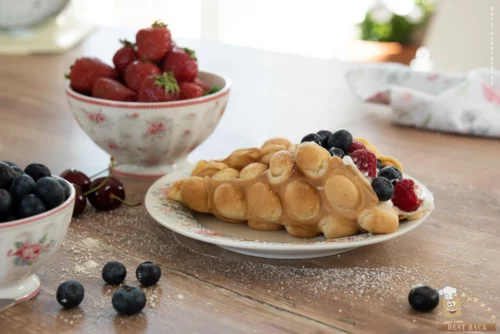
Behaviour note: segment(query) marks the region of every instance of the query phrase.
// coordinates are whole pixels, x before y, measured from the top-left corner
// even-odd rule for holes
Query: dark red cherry
[[[91,182],[92,182],[88,176],[82,172],[75,169],[70,169],[63,171],[60,176],[61,177],[71,183],[78,185],[83,193],[87,192],[90,188]]]
[[[114,178],[110,177],[106,180],[106,177],[101,177],[92,181],[90,189],[95,189],[99,187],[96,191],[92,192],[87,196],[92,206],[98,210],[105,211],[112,210],[119,207],[125,199],[125,191],[122,183],[118,180]],[[100,186],[104,181],[104,185]]]
[[[75,204],[73,212],[73,217],[76,217],[80,215],[85,209],[87,204],[87,200],[85,196],[83,194],[81,187],[75,184],[73,184],[73,185],[75,189]]]

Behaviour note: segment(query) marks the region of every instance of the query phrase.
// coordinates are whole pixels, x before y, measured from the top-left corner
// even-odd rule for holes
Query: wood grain
[[[399,158],[408,173],[425,183],[435,194],[436,209],[428,220],[415,231],[385,243],[364,247],[343,255],[319,259],[295,261],[257,259],[236,254],[173,234],[152,220],[143,207],[119,209],[109,213],[86,212],[82,218],[73,220],[67,239],[55,258],[39,271],[43,289],[37,297],[0,314],[1,333],[279,333],[375,332],[396,333],[435,332],[444,320],[438,313],[418,314],[410,309],[406,299],[413,284],[423,283],[439,288],[449,285],[478,298],[478,302],[465,306],[463,321],[471,322],[496,322],[491,316],[500,316],[500,261],[499,250],[500,224],[499,141],[429,132],[390,125],[386,108],[363,105],[355,101],[343,79],[348,64],[223,45],[215,42],[183,41],[196,49],[203,69],[225,74],[231,78],[234,86],[227,111],[213,135],[191,155],[191,159],[222,157],[238,147],[259,144],[271,136],[285,136],[296,142],[305,134],[324,128],[347,128],[354,134],[369,138],[381,150]],[[0,159],[14,160],[23,165],[33,161],[45,162],[56,174],[71,166],[92,174],[106,166],[108,158],[85,134],[72,118],[65,98],[63,74],[79,54],[96,55],[109,60],[118,45],[108,41],[134,35],[131,31],[107,29],[99,32],[76,49],[63,55],[42,55],[23,57],[0,57]],[[147,289],[148,305],[139,316],[117,317],[109,302],[114,288],[105,286],[100,278],[100,268],[109,260],[121,260],[128,269],[127,283],[135,285],[134,268],[143,261],[152,260],[160,264],[164,276],[156,287]],[[65,279],[78,279],[85,285],[86,297],[80,308],[64,312],[55,300],[55,289]],[[125,180],[128,196],[134,201],[141,201],[150,181]],[[88,238],[99,240],[99,247],[89,249],[83,245]],[[99,265],[95,268],[85,268],[84,263],[90,259]]]

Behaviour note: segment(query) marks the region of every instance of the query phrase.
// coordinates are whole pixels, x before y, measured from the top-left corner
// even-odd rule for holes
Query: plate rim
[[[172,173],[168,174],[157,180],[149,187],[144,200],[145,206],[148,213],[156,222],[174,232],[189,238],[212,244],[242,249],[253,249],[275,251],[312,251],[321,250],[350,248],[366,246],[386,241],[398,237],[411,231],[422,224],[429,216],[434,209],[432,209],[419,219],[404,222],[404,228],[399,227],[395,233],[373,235],[369,238],[355,241],[340,242],[330,241],[320,242],[312,244],[294,244],[288,243],[247,240],[237,239],[233,240],[207,235],[202,235],[183,228],[175,224],[168,224],[168,220],[162,219],[157,211],[153,206],[155,200],[152,193],[155,190],[160,190],[168,183],[175,180],[176,174],[181,174],[179,170]],[[428,189],[423,183],[407,174],[403,174],[416,182],[430,193]],[[191,164],[186,164],[187,168]]]

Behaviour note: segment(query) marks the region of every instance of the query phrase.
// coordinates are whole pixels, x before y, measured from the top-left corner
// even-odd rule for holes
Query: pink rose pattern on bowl
[[[31,243],[27,241],[23,242],[22,241],[18,241],[14,243],[15,249],[8,250],[7,257],[14,257],[13,262],[15,266],[29,266],[38,260],[40,255],[48,252],[54,245],[56,241],[52,239],[47,243],[47,233],[36,243]]]

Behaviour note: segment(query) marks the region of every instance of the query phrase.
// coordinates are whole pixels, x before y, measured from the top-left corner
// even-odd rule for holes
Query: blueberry
[[[352,136],[348,131],[344,130],[339,130],[332,134],[332,135],[328,141],[328,147],[334,147],[342,149],[345,152],[347,152],[353,141],[353,137]]]
[[[391,166],[387,166],[387,167],[382,168],[379,172],[378,176],[381,177],[388,179],[389,181],[398,180],[398,181],[402,180],[403,177],[401,172],[395,167]]]
[[[126,270],[125,266],[121,263],[116,261],[111,261],[107,263],[106,263],[102,270],[102,277],[105,282],[112,285],[116,285],[121,284],[124,280],[126,276]]]
[[[159,280],[161,276],[161,268],[157,265],[153,263],[148,261],[141,264],[137,267],[136,272],[136,276],[139,282],[144,286],[148,287],[156,284]]]
[[[416,310],[422,312],[430,312],[435,309],[439,302],[439,295],[437,291],[427,286],[417,286],[412,289],[409,294],[408,297],[409,304]]]
[[[20,175],[23,175],[24,173],[23,169],[17,166],[13,166],[15,167],[11,167],[14,172],[15,176],[16,177]]]
[[[20,201],[18,209],[18,214],[19,218],[25,218],[40,214],[46,211],[46,208],[42,200],[34,194],[28,194]]]
[[[25,168],[24,172],[29,175],[36,181],[41,178],[43,177],[47,177],[51,176],[51,172],[50,171],[45,165],[38,163],[31,163]]]
[[[22,175],[18,176],[13,180],[9,190],[11,194],[15,201],[19,201],[25,196],[35,191],[36,185],[35,181],[27,174]]]
[[[64,190],[57,180],[51,177],[41,177],[36,183],[36,193],[40,199],[44,202],[45,206],[49,209],[55,208],[64,202],[65,198]]]
[[[77,281],[70,280],[63,283],[58,287],[56,295],[57,301],[66,309],[74,308],[79,305],[82,301],[84,297],[84,289],[81,283]]]
[[[0,189],[0,222],[8,221],[7,220],[8,217],[12,216],[14,209],[14,201],[12,197],[8,191],[4,189]]]
[[[379,170],[383,168],[382,163],[378,158],[377,161],[377,169],[379,169]]]
[[[394,194],[394,187],[392,183],[388,179],[381,177],[377,177],[372,181],[371,185],[379,200],[380,201],[382,202],[390,200],[392,198]]]
[[[317,134],[313,133],[311,133],[302,138],[301,143],[306,142],[314,142],[321,146],[322,145],[322,141],[321,137]]]
[[[1,164],[0,165],[0,188],[6,189],[9,188],[15,175],[14,171],[12,169],[8,164],[3,163]]]
[[[63,189],[64,191],[64,196],[65,200],[68,199],[71,193],[71,189],[69,184],[65,181],[61,179],[56,179]]]
[[[136,287],[131,287],[125,285],[114,293],[112,297],[112,304],[115,309],[119,314],[126,315],[130,315],[135,314],[141,311],[145,307],[146,301],[146,297],[143,291]]]
[[[331,155],[332,156],[337,156],[342,159],[345,155],[344,151],[338,148],[333,147],[331,148],[330,148],[329,152]]]
[[[15,163],[11,161],[7,160],[3,160],[2,162],[10,166],[11,167],[17,167],[19,166]]]
[[[321,144],[324,148],[328,148],[328,142],[331,136],[333,135],[332,132],[331,132],[327,130],[322,130],[317,133],[320,137],[322,141],[322,144]]]

